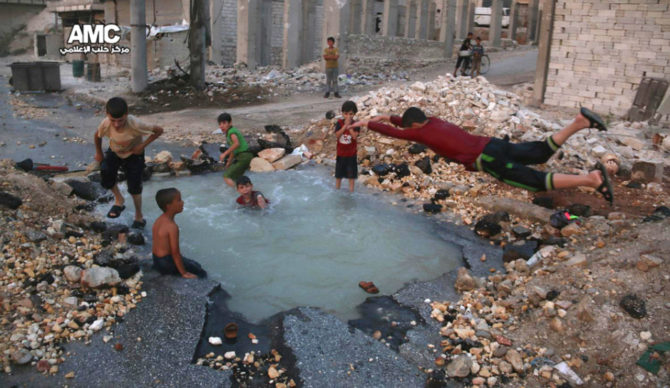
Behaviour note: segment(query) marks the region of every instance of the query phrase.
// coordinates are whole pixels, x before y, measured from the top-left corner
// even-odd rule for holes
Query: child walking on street
[[[196,262],[181,256],[179,244],[179,228],[174,220],[175,216],[183,211],[184,202],[179,191],[175,188],[160,189],[156,194],[156,201],[163,214],[155,220],[152,230],[152,243],[153,265],[156,270],[165,275],[179,275],[186,278],[206,277],[206,271]]]
[[[335,41],[334,37],[328,37],[327,40],[328,47],[324,51],[323,57],[325,61],[326,83],[326,92],[323,98],[328,98],[333,91],[336,98],[340,98],[338,86],[338,78],[339,74],[338,65],[339,54],[338,49],[334,47]]]
[[[360,132],[359,128],[349,126],[355,121],[354,117],[357,112],[357,105],[352,101],[345,101],[342,106],[342,113],[343,119],[338,120],[335,129],[335,135],[337,139],[337,153],[335,174],[336,182],[336,189],[340,190],[342,178],[347,178],[349,181],[349,191],[354,192],[355,181],[358,177],[357,154],[357,138]]]
[[[249,150],[249,147],[244,137],[237,128],[233,127],[231,115],[227,113],[223,113],[218,116],[218,122],[219,126],[226,138],[228,149],[220,154],[220,160],[222,163],[227,156],[228,158],[225,167],[224,175],[224,180],[228,186],[236,188],[235,180],[244,174],[248,168],[254,156]]]
[[[411,107],[405,111],[402,117],[394,116],[378,116],[370,120],[364,120],[351,124],[350,127],[366,126],[371,130],[389,136],[421,143],[433,149],[437,154],[462,164],[470,171],[483,171],[508,184],[534,192],[585,186],[594,188],[612,203],[613,199],[613,192],[605,167],[598,162],[595,170],[583,175],[560,174],[532,169],[527,165],[543,164],[574,134],[583,129],[590,128],[606,131],[605,124],[598,115],[586,108],[582,108],[573,122],[558,132],[548,137],[543,141],[512,143],[502,139],[472,135],[454,124],[432,117],[428,118],[419,108]],[[406,129],[401,129],[381,123],[386,121]]]
[[[126,101],[118,96],[108,100],[106,104],[106,117],[99,126],[94,136],[95,150],[95,160],[101,163],[101,185],[106,189],[111,189],[115,199],[114,204],[107,214],[108,218],[118,218],[125,208],[124,199],[117,185],[117,177],[119,168],[123,169],[126,174],[128,190],[132,197],[135,208],[135,217],[131,227],[142,229],[146,224],[142,211],[142,177],[145,165],[144,156],[144,149],[164,132],[160,126],[147,125],[128,113],[128,107]],[[109,147],[103,156],[102,143],[102,137],[109,137]],[[150,135],[147,139],[143,141],[143,135]]]

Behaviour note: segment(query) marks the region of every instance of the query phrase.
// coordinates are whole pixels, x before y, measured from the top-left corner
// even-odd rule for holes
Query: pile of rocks
[[[214,369],[221,370],[232,370],[234,379],[240,384],[244,386],[252,382],[259,383],[262,381],[269,385],[282,388],[292,388],[297,386],[296,382],[287,373],[287,369],[282,367],[280,363],[282,358],[281,354],[277,350],[273,349],[267,354],[262,354],[258,351],[247,352],[243,357],[239,357],[235,351],[229,351],[218,355],[213,352],[206,354],[204,358],[200,358],[196,361],[196,365],[207,366]],[[250,340],[253,335],[249,334]]]
[[[40,372],[56,373],[64,355],[60,344],[73,340],[88,340],[93,333],[112,326],[116,320],[129,312],[141,299],[141,273],[131,250],[122,244],[109,245],[117,240],[113,229],[80,210],[86,202],[70,197],[72,187],[54,182],[47,183],[40,178],[15,170],[12,161],[3,161],[0,166],[2,180],[0,208],[0,239],[3,249],[0,259],[0,316],[4,339],[0,344],[4,372],[10,373],[13,365],[33,364]]]

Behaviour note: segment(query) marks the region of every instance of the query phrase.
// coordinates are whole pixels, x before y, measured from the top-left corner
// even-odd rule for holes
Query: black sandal
[[[589,120],[589,128],[594,128],[600,131],[607,131],[606,125],[599,115],[585,107],[580,107],[580,114]]]
[[[120,205],[122,206],[117,205],[113,205],[112,207],[107,214],[108,219],[109,218],[118,218],[125,209],[125,205]]]
[[[146,221],[147,220],[143,219],[139,221],[137,220],[133,221],[131,228],[138,229],[144,229],[144,228],[146,225]]]
[[[602,174],[603,182],[596,190],[601,193],[606,200],[610,202],[611,206],[613,203],[613,189],[606,170],[605,166],[601,163],[597,162],[595,166],[596,169],[600,170]]]

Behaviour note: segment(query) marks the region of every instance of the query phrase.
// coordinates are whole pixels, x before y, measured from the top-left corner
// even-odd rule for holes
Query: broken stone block
[[[271,163],[265,159],[258,157],[257,157],[253,159],[252,160],[250,164],[250,171],[253,172],[271,172],[275,170],[275,169]]]
[[[266,160],[271,163],[275,162],[281,158],[285,155],[286,151],[284,148],[270,148],[262,150],[258,153],[258,157]]]
[[[110,286],[115,285],[121,282],[121,279],[117,270],[107,267],[93,267],[84,271],[81,281],[82,285],[86,287],[94,288],[106,285]]]
[[[286,156],[283,158],[273,163],[273,167],[277,170],[285,170],[293,167],[297,165],[302,162],[302,157],[299,155],[295,155],[291,154]]]
[[[160,152],[154,157],[153,162],[159,164],[168,163],[172,161],[173,160],[173,156],[172,155],[169,151],[165,150]]]
[[[664,170],[664,166],[662,162],[644,161],[637,161],[633,163],[632,172],[632,179],[636,181],[645,182],[662,182]]]
[[[470,275],[468,270],[464,267],[460,267],[458,271],[457,279],[453,287],[458,291],[470,291],[474,289],[477,285],[475,279]]]

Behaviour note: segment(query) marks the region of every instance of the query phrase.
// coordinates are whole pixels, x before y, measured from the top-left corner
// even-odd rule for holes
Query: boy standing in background
[[[327,40],[328,47],[324,51],[323,57],[325,61],[326,83],[326,92],[323,98],[327,98],[330,96],[330,92],[333,91],[336,98],[341,98],[338,92],[338,77],[339,73],[338,66],[338,62],[339,54],[338,49],[334,47],[335,41],[334,37],[328,37]]]

